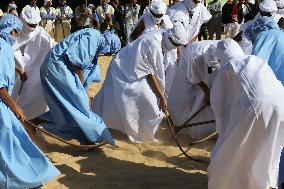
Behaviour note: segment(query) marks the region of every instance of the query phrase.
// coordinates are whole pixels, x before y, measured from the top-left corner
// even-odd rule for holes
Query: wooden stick
[[[16,99],[15,103],[16,102],[17,103],[20,97],[22,90],[24,82],[22,82],[17,96]]]
[[[106,144],[107,142],[108,141],[104,141],[100,143],[92,145],[83,145],[72,143],[74,142],[67,141],[53,134],[38,126],[27,120],[23,121],[28,124],[30,126],[38,130],[48,136],[57,140],[61,142],[69,145],[76,148],[83,149],[96,149]]]

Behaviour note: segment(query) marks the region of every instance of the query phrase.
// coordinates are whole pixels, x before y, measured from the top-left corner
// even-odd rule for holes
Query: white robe
[[[174,123],[177,126],[181,126],[195,113],[202,107],[205,105],[205,95],[198,83],[202,81],[210,88],[212,84],[214,78],[214,74],[208,74],[208,66],[203,60],[202,56],[207,50],[211,44],[216,44],[218,41],[201,41],[199,42],[194,42],[185,49],[178,66],[176,72],[170,92],[168,98],[168,107]],[[181,130],[181,132],[190,136],[194,139],[197,139],[206,136],[211,133],[215,130],[215,124],[209,124]],[[197,122],[204,121],[214,120],[214,115],[212,111],[210,106],[208,106],[202,111],[191,121],[188,123],[193,123]]]
[[[18,104],[23,110],[27,118],[31,119],[47,111],[48,108],[42,92],[40,76],[40,70],[41,66],[44,61],[46,56],[51,49],[56,43],[49,35],[49,34],[45,32],[43,28],[39,26],[36,30],[28,35],[26,35],[24,31],[21,34],[17,39],[16,43],[13,46],[15,57],[16,63],[21,69],[27,73],[27,79],[24,83],[18,103]],[[15,100],[18,94],[22,81],[18,80],[15,85],[12,96]]]
[[[172,21],[173,22],[179,21],[183,23],[188,33],[188,42],[190,43],[193,38],[198,35],[201,25],[207,22],[211,19],[212,16],[205,6],[201,3],[198,3],[197,5],[192,2],[188,4],[187,4],[182,1],[177,3],[171,7],[169,8],[167,13]]]
[[[211,162],[208,168],[208,174],[209,180],[208,189],[267,189],[270,187],[276,188],[281,150],[284,144],[284,104],[283,99],[284,93],[284,89],[280,81],[277,80],[272,70],[265,61],[254,56],[245,56],[232,59],[219,70],[211,90],[211,105],[215,115],[216,121],[216,127],[219,137],[211,155]]]
[[[100,91],[94,98],[91,108],[97,114],[102,117],[108,128],[112,128],[120,131],[128,135],[129,139],[133,142],[155,141],[154,135],[163,118],[163,113],[159,107],[159,100],[149,84],[146,77],[150,74],[155,75],[162,90],[164,90],[165,84],[163,58],[161,45],[162,37],[161,32],[157,31],[153,31],[145,34],[122,49],[113,59],[108,70],[106,79]]]

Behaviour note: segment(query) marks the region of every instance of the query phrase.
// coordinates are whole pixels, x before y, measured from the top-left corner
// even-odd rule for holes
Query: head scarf
[[[215,54],[216,48],[216,46],[212,44],[211,44],[204,56],[205,61],[208,66],[209,67],[213,68],[217,68],[219,67],[219,63],[218,59]]]
[[[183,24],[180,22],[176,22],[173,24],[173,28],[171,28],[166,32],[168,36],[169,37],[176,43],[182,45],[186,45],[188,41],[187,37],[187,33],[185,28]]]
[[[10,34],[14,30],[19,33],[21,32],[22,28],[22,22],[16,17],[10,14],[8,14],[0,19],[0,37],[2,38],[11,45],[15,44],[16,38]]]
[[[235,58],[241,58],[245,55],[242,49],[237,42],[232,39],[228,38],[229,39],[222,40],[217,43],[217,47],[215,53],[215,54],[219,61],[220,65],[222,65],[229,61],[230,59]]]
[[[39,24],[41,20],[40,13],[41,12],[39,12],[35,9],[31,7],[29,7],[27,8],[21,12],[20,16],[23,21],[24,22],[28,24]]]
[[[265,12],[276,13],[278,9],[274,0],[263,0],[259,5],[260,10]]]
[[[52,4],[52,0],[44,0],[44,6],[46,6],[49,1],[51,6]]]
[[[165,3],[166,2],[164,2],[161,0],[155,0],[151,2],[150,9],[153,13],[158,14],[164,14],[162,15],[166,14],[167,7]]]
[[[268,17],[260,17],[251,25],[245,30],[245,35],[249,40],[254,41],[259,33],[261,33],[261,32],[276,28],[280,28],[275,20],[275,19]]]
[[[284,8],[284,0],[277,0],[275,1],[278,8],[280,9]]]
[[[163,46],[164,50],[168,51],[173,49],[178,48],[168,39],[170,38],[175,43],[180,46],[181,45],[186,45],[188,40],[187,39],[187,33],[182,23],[178,22],[176,22],[175,24],[174,22],[173,28],[168,29],[164,32],[163,39]]]
[[[17,9],[17,5],[14,3],[10,3],[8,6],[8,13],[9,11],[9,10],[13,9]]]

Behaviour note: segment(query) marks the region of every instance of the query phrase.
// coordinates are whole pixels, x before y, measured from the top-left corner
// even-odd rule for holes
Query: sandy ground
[[[101,149],[94,151],[88,151],[75,149],[56,141],[37,132],[38,145],[46,154],[61,172],[60,176],[43,186],[43,189],[63,189],[67,188],[74,189],[78,189],[137,188],[176,188],[207,189],[207,180],[206,171],[208,164],[210,152],[214,143],[213,141],[208,141],[204,143],[191,147],[188,152],[192,156],[200,158],[208,162],[202,163],[191,161],[181,155],[166,125],[162,124],[157,134],[157,138],[161,141],[158,143],[134,144],[127,141],[126,137],[119,132],[111,131],[116,141],[118,148],[108,145],[103,146]],[[111,57],[100,57],[99,61],[103,79],[105,76]],[[94,96],[101,86],[101,84],[94,84],[89,91],[89,96]],[[190,142],[188,138],[180,137],[183,145],[187,150],[187,144]]]

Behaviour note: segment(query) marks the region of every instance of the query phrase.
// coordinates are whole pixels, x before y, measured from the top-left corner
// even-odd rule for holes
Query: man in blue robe
[[[21,108],[18,107],[15,102],[10,96],[15,82],[15,64],[12,46],[16,39],[15,37],[19,34],[22,28],[22,22],[16,17],[9,14],[8,15],[0,19],[0,57],[1,61],[0,70],[0,189],[6,189],[11,188],[15,189],[32,188],[39,186],[60,174],[60,173],[33,142],[29,137],[19,119],[23,121],[26,119]]]
[[[99,71],[96,62],[96,58],[97,52],[101,49],[103,45],[100,38],[100,32],[94,29],[88,28],[76,32],[68,36],[51,50],[47,56],[41,68],[41,79],[44,96],[49,107],[49,111],[40,116],[38,123],[44,121],[41,126],[52,132],[66,138],[74,138],[78,140],[82,143],[96,143],[106,141],[110,144],[114,144],[115,143],[112,137],[101,118],[94,113],[90,111],[89,100],[86,89],[86,81],[89,81],[88,77],[94,78]]]

